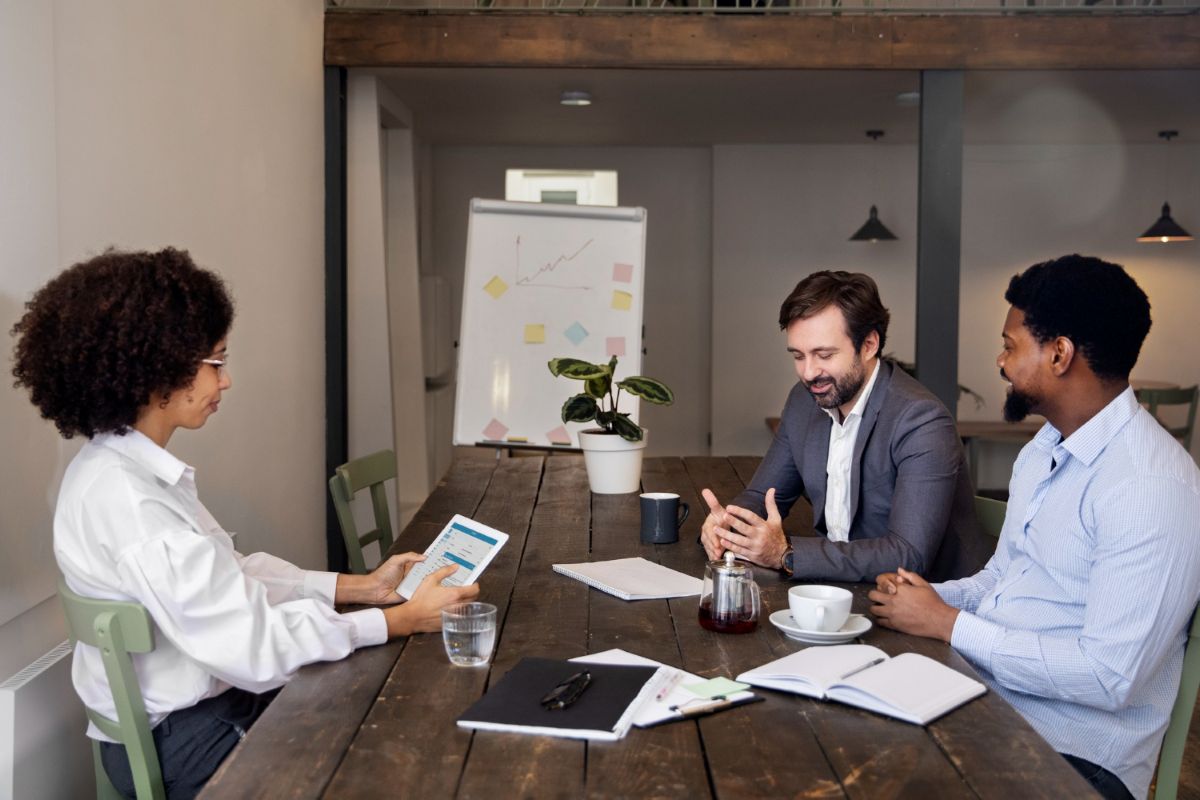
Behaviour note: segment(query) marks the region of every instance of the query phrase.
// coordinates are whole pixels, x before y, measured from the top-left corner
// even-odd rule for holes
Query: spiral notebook
[[[553,565],[554,571],[580,581],[600,590],[626,600],[662,599],[675,597],[698,596],[702,588],[702,580],[638,557],[603,561]]]

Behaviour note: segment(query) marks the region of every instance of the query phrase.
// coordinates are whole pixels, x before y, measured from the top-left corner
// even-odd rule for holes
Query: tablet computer
[[[395,591],[407,600],[427,575],[451,564],[457,565],[458,569],[441,583],[445,586],[459,586],[475,582],[510,537],[506,534],[461,515],[455,515],[425,551],[426,560],[414,566]]]

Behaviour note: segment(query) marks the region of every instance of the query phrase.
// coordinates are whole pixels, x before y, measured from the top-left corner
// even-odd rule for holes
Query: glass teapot
[[[757,628],[760,609],[759,589],[753,577],[753,570],[749,564],[738,562],[732,552],[725,552],[723,560],[715,560],[708,563],[705,568],[699,611],[699,622],[702,627],[716,632],[729,633],[749,633]]]

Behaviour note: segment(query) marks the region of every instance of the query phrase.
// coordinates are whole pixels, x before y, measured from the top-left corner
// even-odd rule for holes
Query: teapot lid
[[[751,572],[749,564],[738,562],[734,553],[726,550],[722,558],[709,562],[709,567],[715,572],[722,574],[742,574]]]

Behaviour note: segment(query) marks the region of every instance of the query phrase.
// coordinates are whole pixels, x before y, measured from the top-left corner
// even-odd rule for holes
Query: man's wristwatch
[[[792,577],[794,573],[794,549],[789,547],[782,557],[781,565],[781,569],[787,577]]]

